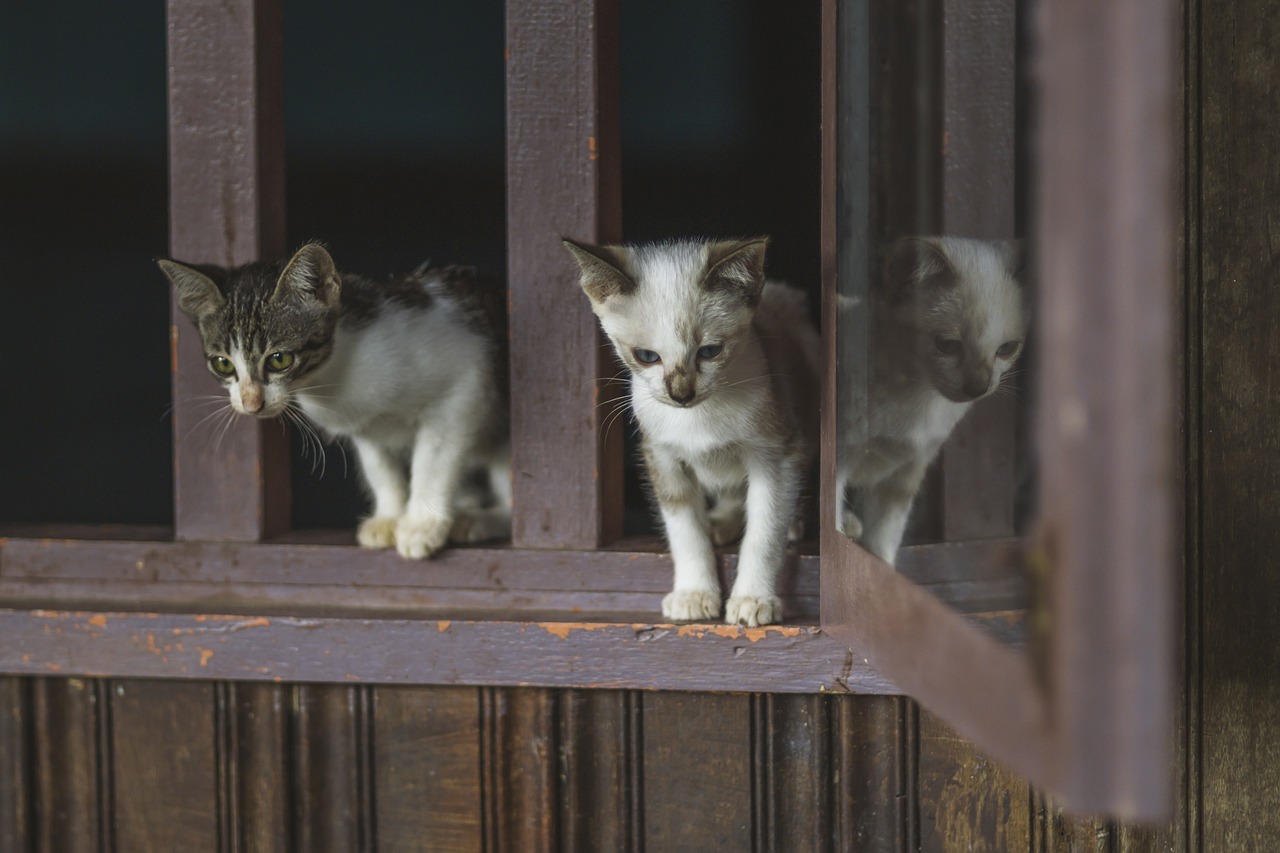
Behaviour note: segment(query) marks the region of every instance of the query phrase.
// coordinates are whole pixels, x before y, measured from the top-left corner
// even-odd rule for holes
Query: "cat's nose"
[[[674,372],[666,378],[666,385],[669,396],[675,402],[681,405],[686,404],[693,400],[696,395],[696,387],[693,378],[683,372]]]
[[[985,374],[981,375],[969,374],[964,378],[963,389],[964,393],[970,397],[975,399],[982,396],[987,393],[990,385],[990,374]]]

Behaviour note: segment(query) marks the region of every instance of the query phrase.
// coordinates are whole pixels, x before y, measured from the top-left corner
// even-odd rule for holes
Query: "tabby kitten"
[[[674,590],[662,600],[663,616],[675,620],[708,620],[721,615],[721,596],[713,545],[729,543],[741,536],[737,576],[725,609],[725,622],[753,626],[777,622],[783,617],[776,587],[803,480],[816,443],[820,341],[808,318],[803,293],[765,280],[763,270],[767,238],[731,241],[682,241],[640,246],[593,246],[564,241],[581,269],[580,284],[630,376],[630,402],[640,428],[648,478],[659,507],[674,562]]]
[[[1028,319],[1023,290],[1016,278],[1020,252],[1017,244],[948,237],[907,237],[890,246],[884,279],[872,293],[870,373],[867,410],[857,438],[845,434],[838,455],[838,528],[887,562],[893,563],[916,494],[928,466],[954,428],[976,400],[993,393],[1021,353]]]
[[[209,370],[228,390],[230,406],[238,413],[264,418],[301,412],[329,436],[348,438],[358,451],[363,477],[373,497],[373,513],[358,526],[357,541],[366,548],[394,547],[406,558],[430,557],[450,539],[466,542],[510,534],[509,451],[507,437],[505,291],[466,268],[421,269],[408,276],[381,283],[337,272],[330,254],[318,243],[303,246],[288,262],[255,262],[231,269],[157,261],[176,289],[181,310],[195,322],[203,340]],[[492,492],[489,506],[482,506],[458,486],[475,466],[484,469]]]

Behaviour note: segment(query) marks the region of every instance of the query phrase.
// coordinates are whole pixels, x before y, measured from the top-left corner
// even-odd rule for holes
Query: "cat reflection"
[[[838,529],[887,562],[894,563],[913,501],[928,467],[951,432],[975,401],[993,393],[1021,354],[1028,319],[1023,288],[1016,277],[1020,258],[1019,244],[947,237],[905,237],[894,243],[887,252],[886,273],[872,292],[870,374],[865,413],[853,413],[857,429],[846,429],[838,455]]]

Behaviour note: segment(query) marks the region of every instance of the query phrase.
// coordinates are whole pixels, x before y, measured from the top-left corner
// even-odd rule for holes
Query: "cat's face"
[[[1016,244],[955,238],[906,238],[892,247],[888,264],[893,311],[901,325],[913,330],[913,355],[938,392],[954,402],[968,402],[992,394],[1021,354],[1026,330],[1026,310],[1023,289],[1015,278],[1019,253]]]
[[[668,406],[690,408],[743,380],[734,369],[736,355],[748,333],[763,284],[763,262],[766,239],[746,241],[686,242],[630,247],[594,247],[565,241],[582,270],[581,286],[591,299],[593,308],[621,360],[633,376],[633,392]]]
[[[310,244],[301,248],[287,264],[255,263],[228,270],[210,266],[192,267],[166,260],[157,262],[176,288],[180,308],[195,322],[201,334],[209,372],[227,388],[230,404],[236,412],[264,418],[278,416],[289,406],[293,387],[327,359],[331,351],[340,283],[329,254],[319,245]]]

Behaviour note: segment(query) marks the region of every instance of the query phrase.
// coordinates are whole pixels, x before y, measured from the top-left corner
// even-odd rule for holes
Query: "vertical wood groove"
[[[32,678],[0,677],[0,851],[7,853],[33,853],[36,848],[34,800],[36,729],[33,711]]]

